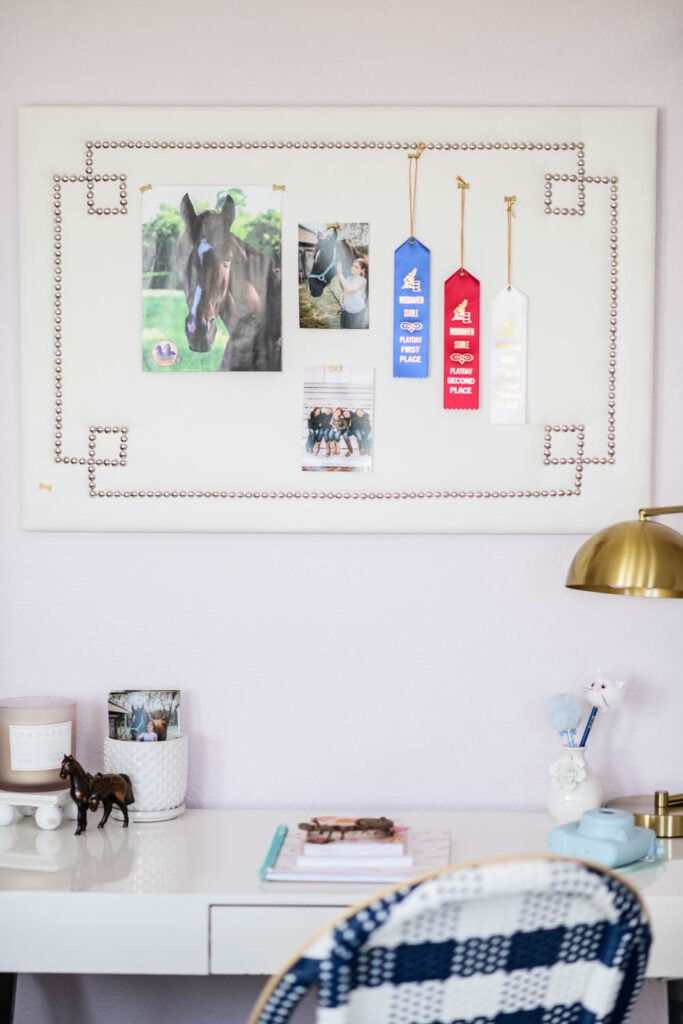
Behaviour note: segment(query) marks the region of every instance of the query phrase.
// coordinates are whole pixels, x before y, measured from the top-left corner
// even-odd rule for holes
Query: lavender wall
[[[112,687],[181,687],[192,746],[189,802],[196,806],[387,806],[542,807],[545,767],[557,747],[542,719],[543,700],[558,690],[576,690],[597,667],[630,680],[628,703],[592,740],[592,761],[610,795],[681,788],[680,727],[683,700],[681,606],[676,602],[613,599],[567,592],[561,584],[580,536],[373,536],[30,534],[20,531],[19,359],[16,260],[16,110],[26,104],[121,105],[653,105],[660,110],[653,502],[683,502],[680,312],[680,269],[683,263],[683,93],[681,74],[683,11],[678,0],[562,2],[429,0],[334,7],[301,0],[203,3],[57,0],[5,0],[0,7],[0,172],[6,206],[0,248],[2,374],[0,378],[0,676],[3,695],[57,691],[79,699],[80,756],[93,766],[101,756],[106,694]],[[64,985],[61,979],[32,978],[20,986],[18,1024],[86,1019],[103,1022],[118,1019],[114,1005],[94,997],[96,981]],[[204,989],[203,1020],[238,1019],[251,991],[238,983],[221,981]],[[643,998],[642,1022],[663,1019],[663,986],[650,982]],[[180,1020],[178,993],[169,999],[166,1021]],[[323,732],[325,757],[304,739]],[[188,1001],[200,982],[178,983]]]

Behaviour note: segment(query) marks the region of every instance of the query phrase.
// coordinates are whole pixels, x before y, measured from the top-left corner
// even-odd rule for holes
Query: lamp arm
[[[668,807],[683,805],[683,794],[675,794],[671,795],[666,791],[656,790],[654,796],[654,800],[655,812],[661,814],[666,813]]]
[[[646,508],[639,509],[638,516],[639,521],[642,521],[653,516],[683,513],[683,505],[672,505],[674,506],[669,506]]]

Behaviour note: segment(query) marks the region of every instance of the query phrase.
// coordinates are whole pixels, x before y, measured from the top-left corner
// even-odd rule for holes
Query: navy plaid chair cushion
[[[549,856],[483,862],[473,866],[453,867],[394,887],[353,908],[316,938],[280,973],[270,980],[252,1013],[249,1024],[284,1024],[306,991],[314,985],[318,990],[317,1024],[613,1024],[626,1020],[643,980],[652,935],[638,895],[614,873],[580,861]]]

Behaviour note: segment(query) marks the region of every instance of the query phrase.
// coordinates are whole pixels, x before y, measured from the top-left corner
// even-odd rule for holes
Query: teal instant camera
[[[592,861],[613,868],[632,863],[645,858],[656,858],[659,852],[656,834],[652,829],[635,826],[634,814],[613,808],[605,807],[585,812],[580,820],[559,826],[551,831],[548,838],[548,845],[551,852],[559,855],[570,856]]]

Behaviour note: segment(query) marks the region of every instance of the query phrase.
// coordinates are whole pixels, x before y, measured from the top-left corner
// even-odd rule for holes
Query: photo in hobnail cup
[[[108,704],[109,737],[116,740],[142,742],[155,742],[176,739],[180,734],[179,712],[180,708],[180,690],[128,690],[109,692]]]

